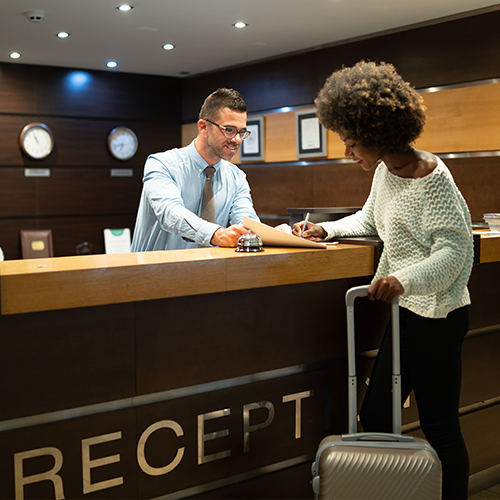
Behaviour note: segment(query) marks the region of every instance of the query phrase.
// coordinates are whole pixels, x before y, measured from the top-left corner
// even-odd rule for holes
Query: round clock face
[[[20,142],[21,148],[26,155],[34,159],[44,159],[52,152],[54,145],[54,139],[51,131],[44,123],[32,123],[25,126],[22,131],[20,137]]]
[[[111,131],[108,137],[108,146],[111,153],[114,157],[120,160],[128,160],[134,156],[138,147],[138,141],[137,137],[133,131],[125,127],[117,127]]]

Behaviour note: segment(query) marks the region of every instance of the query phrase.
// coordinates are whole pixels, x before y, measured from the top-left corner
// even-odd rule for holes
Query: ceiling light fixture
[[[118,66],[118,63],[114,61],[108,61],[106,64],[108,68],[114,68]]]
[[[127,4],[123,4],[116,8],[119,10],[123,12],[129,11],[134,7]]]
[[[17,59],[21,57],[21,54],[17,52],[12,52],[10,55],[11,58],[13,59]]]
[[[63,31],[58,33],[57,34],[56,36],[63,39],[68,37],[71,35],[68,33]]]
[[[172,44],[168,43],[164,45],[163,44],[163,49],[168,50],[172,50],[176,47]]]
[[[248,24],[243,22],[236,22],[236,23],[232,25],[237,28],[243,28],[248,26]]]

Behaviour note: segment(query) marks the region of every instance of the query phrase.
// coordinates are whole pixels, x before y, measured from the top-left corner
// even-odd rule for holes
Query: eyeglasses
[[[243,140],[247,138],[251,133],[251,131],[244,129],[238,130],[234,127],[229,126],[229,127],[224,126],[217,123],[209,119],[205,118],[204,120],[208,122],[221,128],[225,136],[230,139],[235,137],[237,133],[238,134],[239,134],[242,139]]]

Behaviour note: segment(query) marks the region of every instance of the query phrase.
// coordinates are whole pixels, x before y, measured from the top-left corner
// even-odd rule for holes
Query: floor
[[[500,500],[500,484],[486,490],[480,492],[471,496],[469,496],[469,500]]]

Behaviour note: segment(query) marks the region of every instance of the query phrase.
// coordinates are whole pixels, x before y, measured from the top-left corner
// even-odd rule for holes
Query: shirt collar
[[[193,161],[196,167],[202,171],[209,165],[207,163],[199,153],[196,148],[195,145],[196,138],[188,146],[189,154]],[[222,160],[218,160],[220,161],[215,164],[209,166],[213,166],[217,172],[220,166]]]

